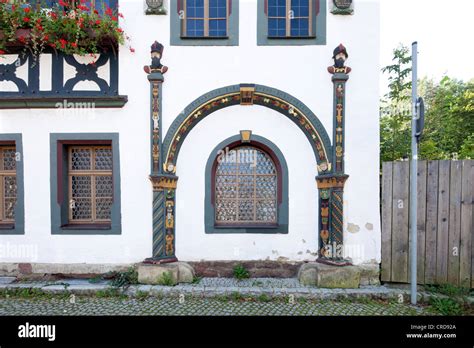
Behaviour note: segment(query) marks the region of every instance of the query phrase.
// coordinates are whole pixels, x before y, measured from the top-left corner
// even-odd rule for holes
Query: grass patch
[[[355,299],[353,299],[343,295],[337,295],[334,301],[340,303],[346,304],[350,304],[355,302]]]
[[[463,306],[458,302],[451,298],[447,298],[431,297],[430,300],[430,304],[433,310],[440,314],[448,316],[463,315],[464,311]]]
[[[432,294],[429,301],[429,309],[439,314],[448,316],[455,315],[469,315],[473,313],[474,309],[468,304],[467,297],[472,295],[472,290],[466,287],[451,285],[453,284],[442,284],[440,285],[426,285],[424,290]]]
[[[237,301],[241,301],[245,299],[245,298],[241,293],[237,292],[232,292],[230,296],[232,300]]]
[[[193,279],[192,284],[199,284],[202,279],[202,277],[196,276],[194,276]]]
[[[146,291],[142,291],[140,290],[136,293],[135,297],[137,300],[142,301],[146,299],[150,296],[150,293]]]
[[[379,304],[379,302],[378,302],[369,296],[359,296],[361,297],[356,297],[354,300],[354,302],[362,304]]]
[[[171,286],[175,285],[175,283],[173,279],[172,274],[170,271],[162,273],[162,274],[158,280],[158,284],[161,285],[167,286]]]
[[[235,278],[239,280],[246,279],[250,278],[250,275],[243,265],[239,264],[240,265],[236,265],[233,269],[233,274]]]
[[[0,291],[0,297],[3,298],[21,299],[40,300],[46,300],[54,298],[61,299],[68,299],[71,294],[68,290],[59,293],[55,293],[47,292],[39,288],[15,288],[13,289],[4,289]]]
[[[304,297],[299,297],[295,300],[300,304],[306,304],[308,301],[308,299]]]
[[[263,302],[270,302],[271,300],[271,298],[266,294],[260,294],[256,299],[258,300],[256,301]]]
[[[214,299],[218,301],[226,303],[230,301],[230,300],[229,296],[225,295],[217,295],[219,296],[215,296]]]
[[[112,280],[110,284],[113,287],[117,288],[124,287],[135,284],[138,284],[138,272],[132,267],[130,267],[127,271],[123,272],[114,272],[112,276]]]
[[[119,289],[114,287],[110,288],[108,288],[104,290],[99,290],[93,295],[98,298],[105,298],[118,297],[122,297],[123,295]]]
[[[470,289],[465,287],[461,287],[450,284],[443,284],[441,285],[426,285],[425,288],[426,291],[432,293],[436,293],[445,295],[449,297],[460,297],[469,296],[470,294]]]

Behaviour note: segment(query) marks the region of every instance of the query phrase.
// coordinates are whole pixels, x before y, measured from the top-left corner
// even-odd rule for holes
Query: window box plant
[[[118,18],[123,16],[115,9],[109,8],[105,3],[101,11],[91,8],[87,0],[80,0],[73,3],[73,0],[60,0],[58,4],[50,8],[46,8],[23,3],[21,0],[0,0],[0,55],[7,53],[13,48],[22,47],[31,51],[35,57],[50,48],[68,55],[76,54],[81,55],[100,53],[101,51],[111,49],[115,51],[118,46],[127,42],[128,38],[119,24]]]

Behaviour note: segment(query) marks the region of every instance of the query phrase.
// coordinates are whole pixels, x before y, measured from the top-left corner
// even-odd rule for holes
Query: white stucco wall
[[[0,133],[23,133],[25,204],[25,236],[0,236],[0,244],[5,247],[28,246],[37,251],[29,255],[2,254],[0,262],[101,263],[117,263],[138,262],[151,255],[151,185],[149,181],[149,85],[142,67],[149,62],[149,46],[155,39],[166,45],[162,63],[170,67],[163,88],[163,135],[176,116],[194,99],[216,88],[241,83],[256,83],[283,90],[304,102],[319,118],[331,137],[332,133],[332,81],[326,69],[331,63],[332,50],[342,41],[349,51],[348,65],[353,68],[347,87],[346,112],[346,171],[350,176],[345,189],[345,218],[344,237],[349,253],[357,263],[380,259],[379,178],[378,80],[379,76],[379,15],[377,1],[355,1],[355,15],[348,16],[327,15],[327,46],[264,47],[256,45],[257,9],[255,0],[240,0],[240,45],[236,47],[178,47],[169,45],[169,16],[144,16],[143,2],[136,0],[120,0],[121,10],[126,18],[122,24],[131,38],[135,54],[124,48],[120,53],[120,94],[128,95],[129,102],[122,109],[96,109],[89,113],[71,110],[0,110]],[[276,259],[283,257],[293,260],[314,259],[311,254],[317,251],[317,215],[316,163],[309,143],[297,126],[277,112],[258,106],[245,107],[235,106],[213,113],[195,127],[183,144],[177,164],[178,177],[176,241],[177,257],[184,261],[199,260]],[[285,235],[205,235],[204,230],[204,167],[212,149],[223,140],[238,133],[242,129],[249,129],[275,143],[285,156],[289,171],[289,233]],[[122,234],[113,236],[92,236],[50,235],[49,133],[118,132],[120,136]]]

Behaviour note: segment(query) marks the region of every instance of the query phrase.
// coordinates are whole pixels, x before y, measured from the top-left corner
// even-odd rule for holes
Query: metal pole
[[[412,155],[411,159],[410,182],[410,219],[411,223],[410,234],[411,248],[410,252],[411,258],[411,304],[415,305],[417,302],[417,171],[418,149],[416,134],[417,106],[417,42],[412,43],[412,128],[411,149]]]

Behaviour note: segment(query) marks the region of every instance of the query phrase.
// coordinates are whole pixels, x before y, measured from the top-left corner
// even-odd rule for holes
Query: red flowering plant
[[[35,59],[48,47],[69,55],[74,54],[82,55],[99,53],[104,50],[111,49],[115,50],[118,45],[124,44],[128,39],[123,30],[119,25],[118,17],[124,17],[116,9],[112,9],[102,2],[102,8],[94,8],[89,0],[59,0],[59,3],[52,7],[36,4],[31,5],[21,0],[0,0],[0,55],[7,53],[10,46],[21,46],[31,50]]]

